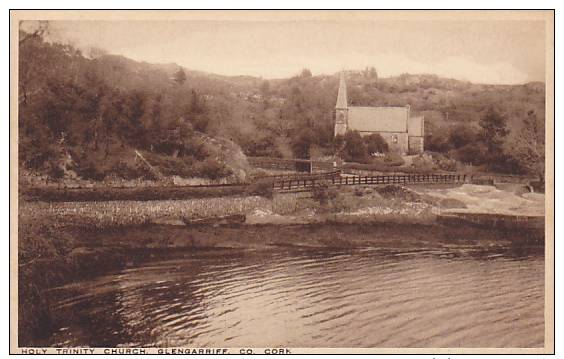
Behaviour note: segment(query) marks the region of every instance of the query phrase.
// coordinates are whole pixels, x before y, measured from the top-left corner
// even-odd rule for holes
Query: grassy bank
[[[41,187],[24,187],[20,188],[20,195],[29,201],[68,202],[103,201],[129,200],[136,201],[163,200],[176,200],[194,198],[203,198],[240,195],[245,194],[249,187],[245,185],[233,185],[231,186],[209,186],[201,187],[163,186],[141,187],[125,187],[121,188],[109,187],[85,188],[71,188]]]

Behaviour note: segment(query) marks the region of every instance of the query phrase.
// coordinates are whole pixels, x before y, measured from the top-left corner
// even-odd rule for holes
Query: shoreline
[[[31,346],[50,330],[51,317],[45,296],[48,289],[128,267],[133,264],[164,258],[176,253],[183,254],[227,251],[232,253],[283,250],[354,250],[368,247],[387,248],[418,248],[422,246],[445,247],[461,244],[478,251],[490,250],[504,246],[521,253],[542,251],[544,247],[544,232],[538,228],[482,227],[462,221],[443,223],[437,220],[441,208],[447,213],[458,209],[464,212],[475,210],[471,201],[466,204],[447,195],[452,192],[460,197],[461,186],[430,190],[424,193],[399,186],[379,188],[361,187],[342,191],[322,204],[312,199],[311,195],[302,193],[276,194],[271,198],[256,196],[237,196],[168,201],[56,202],[21,201],[19,215],[19,295],[20,345]],[[243,215],[244,223],[207,222],[203,224],[187,224],[186,220],[204,217],[212,218],[227,215]]]
[[[462,245],[477,253],[499,250],[508,246],[518,256],[544,252],[544,243],[542,234],[532,231],[512,231],[465,226],[452,227],[439,224],[412,224],[390,223],[350,224],[326,222],[311,224],[271,224],[208,226],[179,226],[150,224],[112,227],[102,231],[94,228],[87,229],[76,227],[56,230],[58,238],[64,241],[57,246],[66,248],[66,252],[47,257],[21,263],[19,270],[19,294],[20,346],[34,346],[51,333],[53,320],[46,300],[49,289],[70,283],[84,280],[144,263],[174,256],[187,256],[199,253],[230,253],[234,255],[244,253],[268,253],[272,251],[317,250],[329,251],[340,250],[357,250],[370,247],[385,250],[402,250],[429,247],[447,249],[453,245]]]

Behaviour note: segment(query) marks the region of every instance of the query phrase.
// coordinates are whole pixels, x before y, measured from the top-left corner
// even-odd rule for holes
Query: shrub
[[[109,173],[121,178],[128,180],[140,178],[151,178],[150,172],[146,169],[144,169],[139,166],[133,166],[121,160],[116,163],[110,168]]]
[[[378,133],[374,133],[364,137],[363,139],[368,153],[370,155],[374,153],[385,153],[389,151],[388,145],[384,138]]]
[[[48,162],[48,174],[51,178],[55,179],[59,179],[63,178],[65,173],[64,171],[59,165],[56,160],[52,160]]]
[[[312,189],[312,198],[322,206],[326,206],[330,200],[334,199],[337,196],[338,192],[330,189],[328,183],[323,181],[315,182],[315,186]]]
[[[400,166],[404,164],[405,162],[402,157],[398,154],[394,153],[387,153],[385,157],[384,158],[384,163],[389,166]]]
[[[466,145],[454,151],[454,157],[458,160],[464,163],[468,163],[474,165],[479,165],[483,164],[487,162],[489,157],[487,146],[483,143],[479,142],[475,142]]]
[[[437,169],[436,168],[435,164],[432,160],[425,156],[420,155],[413,158],[413,167],[419,172],[424,173],[428,173],[432,172]]]
[[[212,179],[217,179],[221,178],[226,177],[232,174],[232,171],[228,168],[222,163],[211,158],[208,158],[200,164],[199,173],[201,176],[206,177]]]
[[[246,195],[254,195],[263,197],[271,199],[273,198],[273,180],[268,178],[259,178],[248,186],[246,190]]]
[[[362,137],[358,131],[348,131],[344,137],[344,145],[343,156],[345,161],[348,161],[364,163],[368,162],[369,158],[366,146]]]
[[[456,149],[460,148],[476,141],[477,139],[477,135],[476,130],[469,126],[465,124],[459,124],[450,129],[448,137],[448,142]]]
[[[455,160],[442,155],[437,158],[436,159],[437,166],[442,170],[447,171],[452,171],[450,172],[456,171],[457,167],[457,163],[456,160]]]
[[[75,171],[81,178],[90,180],[101,181],[105,178],[106,174],[102,166],[91,160],[87,160],[82,163],[78,164],[78,165],[75,169]]]

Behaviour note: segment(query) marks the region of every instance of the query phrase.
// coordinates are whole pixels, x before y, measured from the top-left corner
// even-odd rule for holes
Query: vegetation
[[[326,157],[341,149],[345,160],[366,163],[372,162],[371,153],[387,153],[385,141],[379,136],[361,137],[353,132],[339,138],[333,137],[334,109],[339,77],[332,75],[314,75],[307,69],[288,79],[268,80],[246,76],[227,77],[187,70],[174,64],[158,65],[142,63],[94,49],[85,54],[70,46],[42,40],[49,23],[42,23],[39,30],[30,34],[21,32],[19,59],[20,149],[20,164],[24,167],[48,174],[55,178],[63,176],[69,168],[85,178],[99,179],[110,175],[128,178],[147,175],[147,171],[134,167],[134,148],[154,157],[167,174],[206,176],[212,178],[229,175],[224,162],[203,145],[203,135],[228,139],[238,144],[246,155],[292,158]],[[412,113],[425,116],[425,149],[455,160],[491,171],[543,174],[544,149],[544,85],[540,83],[507,86],[481,85],[429,75],[405,75],[382,79],[373,67],[360,71],[346,73],[350,103],[356,106],[411,106]],[[69,153],[74,163],[62,171],[60,161]],[[174,159],[169,162],[162,157]]]
[[[174,200],[213,197],[219,197],[243,195],[247,193],[247,185],[235,185],[224,187],[191,187],[169,186],[136,187],[126,188],[113,188],[109,187],[95,188],[69,189],[62,189],[47,187],[20,188],[20,193],[24,199],[31,201],[64,202],[116,201],[121,200],[139,201],[160,200]]]
[[[358,131],[352,130],[354,131],[347,131],[344,136],[338,135],[335,139],[335,148],[339,148],[339,153],[346,162],[369,163],[375,161],[374,154],[383,154],[388,152],[388,144],[380,134],[373,134],[363,137]]]
[[[142,71],[141,75],[129,77],[133,69],[128,69],[129,60],[107,55],[90,60],[70,46],[44,42],[40,36],[33,36],[20,45],[20,123],[20,163],[23,167],[47,173],[56,178],[63,176],[65,170],[71,170],[84,179],[102,180],[109,175],[125,178],[141,177],[147,174],[147,170],[134,165],[135,149],[143,150],[162,166],[161,170],[168,175],[196,176],[214,179],[230,175],[230,171],[205,148],[200,132],[207,132],[210,119],[210,110],[203,95],[196,89],[186,85],[187,77],[183,69],[179,69],[169,81],[166,73]],[[60,162],[69,155],[71,159],[70,164],[63,170]]]
[[[272,200],[274,191],[273,188],[274,182],[272,178],[259,178],[252,183],[247,187],[246,194],[252,196],[259,196],[267,198]]]

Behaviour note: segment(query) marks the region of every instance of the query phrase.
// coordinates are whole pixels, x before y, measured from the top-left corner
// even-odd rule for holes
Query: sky
[[[544,22],[519,20],[416,20],[388,20],[380,18],[375,20],[361,19],[355,22],[346,19],[314,20],[248,21],[242,20],[122,21],[51,21],[50,26],[50,37],[55,40],[70,43],[82,49],[96,47],[140,61],[155,63],[175,63],[190,69],[226,75],[249,75],[267,78],[282,78],[296,75],[304,68],[309,68],[313,74],[333,74],[343,69],[350,70],[363,69],[367,66],[374,66],[381,78],[407,73],[426,73],[478,83],[503,84],[514,84],[545,80],[545,37]]]

